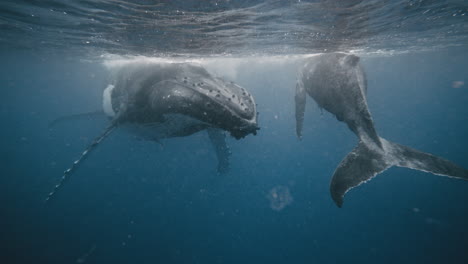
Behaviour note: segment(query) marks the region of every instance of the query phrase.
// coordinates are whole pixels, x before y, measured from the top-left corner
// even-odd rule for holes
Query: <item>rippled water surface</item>
[[[20,47],[26,49],[45,49],[51,53],[55,49],[94,54],[107,53],[149,55],[204,55],[299,54],[338,50],[424,50],[450,46],[462,45],[468,41],[468,2],[461,0],[374,0],[364,1],[360,0],[338,1],[329,0],[317,1],[258,1],[254,0],[224,1],[124,1],[104,0],[60,1],[49,0],[43,1],[5,0],[0,3],[0,45],[8,47]]]
[[[368,182],[348,191],[342,208],[337,207],[330,196],[331,177],[341,160],[357,146],[358,140],[345,124],[307,98],[302,141],[297,138],[295,128],[295,91],[298,73],[305,60],[314,60],[315,53],[341,51],[358,55],[368,81],[367,101],[378,135],[387,140],[439,156],[468,169],[468,0],[325,0],[321,1],[193,0],[160,1],[86,0],[0,0],[0,263],[116,263],[120,264],[241,263],[308,263],[411,264],[468,263],[468,182],[403,168],[392,167]],[[146,141],[119,127],[95,149],[62,187],[49,204],[43,202],[67,169],[106,127],[110,121],[104,116],[50,123],[63,116],[100,111],[103,104],[103,90],[114,83],[119,67],[127,63],[170,62],[187,61],[201,65],[214,75],[242,86],[253,96],[257,105],[259,132],[239,140],[228,136],[230,171],[223,175],[216,173],[216,154],[205,132],[183,137]]]

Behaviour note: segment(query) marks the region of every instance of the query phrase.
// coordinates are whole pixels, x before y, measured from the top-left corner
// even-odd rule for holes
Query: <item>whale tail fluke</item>
[[[369,147],[364,141],[360,141],[357,147],[344,158],[338,166],[333,175],[330,188],[332,198],[338,207],[341,207],[343,203],[343,197],[349,190],[367,181],[392,166],[392,164],[388,164],[384,151],[376,146],[373,148]]]
[[[110,135],[113,130],[117,127],[117,122],[112,122],[104,131],[101,135],[94,139],[94,141],[83,151],[81,155],[64,173],[62,177],[59,181],[54,187],[54,188],[47,196],[45,200],[45,202],[49,202],[59,189],[69,177],[77,168],[84,159],[88,156],[90,152],[96,148],[105,138]]]
[[[342,160],[335,172],[332,178],[330,189],[331,195],[338,207],[342,207],[344,195],[351,189],[361,184],[366,182],[385,170],[393,166],[405,167],[438,175],[468,180],[468,170],[465,169],[449,161],[433,155],[426,153],[395,143],[390,142],[380,137],[383,147],[381,148],[375,145],[366,144],[365,141],[360,141],[357,147]]]

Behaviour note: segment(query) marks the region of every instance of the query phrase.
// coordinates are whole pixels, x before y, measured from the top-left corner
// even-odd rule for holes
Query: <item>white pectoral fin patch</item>
[[[296,131],[298,138],[302,138],[302,131],[304,119],[305,106],[306,102],[306,93],[302,79],[298,79],[296,86],[295,101],[295,108],[296,108],[295,112],[296,122]]]
[[[103,94],[103,110],[107,116],[112,117],[116,116],[112,106],[112,92],[115,87],[114,85],[108,85],[104,91]]]

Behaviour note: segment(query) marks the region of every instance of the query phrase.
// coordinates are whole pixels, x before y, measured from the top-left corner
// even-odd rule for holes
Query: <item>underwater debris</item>
[[[293,202],[293,197],[292,197],[290,192],[289,187],[280,185],[277,186],[272,188],[269,192],[267,196],[270,202],[270,206],[273,210],[278,211],[280,211]]]
[[[76,260],[76,263],[80,263],[78,264],[84,263],[86,262],[88,257],[95,251],[96,247],[96,246],[94,243],[91,248],[86,253]]]

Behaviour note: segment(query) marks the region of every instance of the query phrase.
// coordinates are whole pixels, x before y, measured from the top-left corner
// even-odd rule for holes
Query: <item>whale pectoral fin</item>
[[[99,117],[105,117],[105,113],[101,110],[97,110],[99,111],[95,111],[77,114],[62,116],[57,118],[53,120],[48,124],[48,128],[50,129],[59,124],[70,121],[77,121],[88,120]]]
[[[298,79],[296,86],[295,101],[295,107],[296,129],[296,133],[299,139],[302,139],[302,132],[303,126],[304,116],[306,101],[306,92],[304,86],[304,85],[301,79]]]
[[[342,206],[344,195],[351,189],[371,179],[394,164],[388,164],[383,153],[384,152],[377,152],[369,148],[361,141],[356,148],[343,159],[335,171],[331,181],[330,190],[331,195],[338,207]]]
[[[216,153],[218,161],[218,168],[217,170],[219,174],[224,174],[228,172],[229,168],[229,157],[231,154],[229,148],[226,143],[226,136],[224,132],[222,130],[214,128],[206,128],[207,132]]]
[[[105,138],[110,135],[113,130],[117,127],[118,122],[114,121],[107,127],[101,135],[94,139],[94,141],[83,151],[81,155],[64,173],[58,184],[55,185],[53,190],[49,193],[45,201],[47,202],[55,195],[58,190],[64,183],[68,178],[78,167],[84,159],[88,156],[90,152],[96,148]]]

